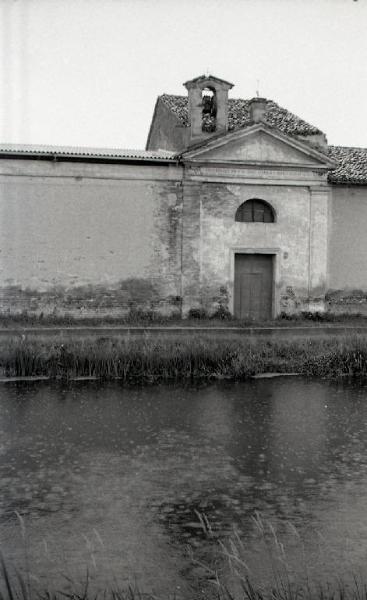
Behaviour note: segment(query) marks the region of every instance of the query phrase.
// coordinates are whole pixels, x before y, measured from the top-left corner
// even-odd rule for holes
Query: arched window
[[[257,222],[270,223],[275,221],[274,212],[271,206],[266,202],[262,200],[258,199],[250,199],[241,204],[238,208],[235,215],[235,221],[242,222]]]
[[[217,102],[216,97],[216,92],[214,88],[207,87],[202,90],[202,131],[207,132],[212,132],[216,131]]]

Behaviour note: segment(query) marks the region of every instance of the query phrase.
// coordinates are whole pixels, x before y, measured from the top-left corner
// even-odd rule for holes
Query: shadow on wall
[[[74,316],[105,316],[109,315],[125,317],[137,313],[143,313],[156,312],[163,315],[181,315],[181,296],[165,295],[158,285],[149,280],[138,278],[130,278],[109,286],[98,284],[91,284],[69,287],[58,285],[43,291],[27,288],[23,289],[16,285],[7,286],[0,289],[0,309],[2,313],[15,314],[26,312],[37,316],[55,314],[59,315],[68,314]]]

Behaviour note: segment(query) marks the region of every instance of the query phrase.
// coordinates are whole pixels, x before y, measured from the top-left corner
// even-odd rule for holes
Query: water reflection
[[[305,381],[300,379],[255,380],[241,384],[226,383],[199,387],[162,386],[130,390],[113,384],[105,385],[79,383],[72,386],[8,384],[1,389],[0,410],[0,542],[3,553],[20,568],[24,566],[26,548],[32,572],[43,585],[65,585],[65,575],[79,579],[87,566],[97,586],[114,579],[122,584],[135,577],[142,588],[159,594],[176,593],[177,598],[208,597],[213,589],[210,574],[199,563],[209,564],[226,577],[229,571],[218,549],[218,541],[232,539],[234,526],[244,542],[243,557],[254,575],[262,578],[270,568],[269,545],[278,536],[284,546],[290,570],[308,573],[317,578],[364,569],[367,534],[367,517],[364,506],[367,488],[367,388],[360,384]],[[254,511],[260,512],[266,531],[262,533]],[[20,518],[24,519],[26,530],[21,527]]]

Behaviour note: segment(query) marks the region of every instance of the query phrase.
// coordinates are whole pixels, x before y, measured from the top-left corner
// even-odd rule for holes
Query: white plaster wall
[[[39,289],[44,289],[51,285],[67,285],[94,283],[111,283],[127,277],[144,277],[150,261],[153,214],[154,208],[152,186],[139,182],[98,182],[94,181],[80,182],[41,179],[24,181],[15,179],[1,183],[1,252],[0,275],[2,285],[12,284]]]
[[[329,240],[329,286],[331,290],[342,290],[346,291],[356,289],[367,291],[367,186],[334,186],[332,192],[331,214]]]

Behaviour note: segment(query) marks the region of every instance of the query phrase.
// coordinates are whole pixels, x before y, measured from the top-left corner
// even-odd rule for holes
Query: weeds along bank
[[[236,381],[243,380],[257,374],[268,372],[297,373],[307,376],[330,377],[367,375],[367,341],[366,337],[351,334],[343,337],[294,340],[261,340],[229,339],[225,340],[193,335],[176,339],[167,339],[160,337],[136,339],[127,338],[100,338],[70,339],[62,343],[51,339],[27,338],[14,337],[0,342],[0,369],[3,377],[46,376],[52,378],[94,377],[106,380],[118,378],[124,382],[147,382],[209,378],[225,378]]]
[[[16,326],[30,327],[51,326],[136,326],[140,327],[147,326],[198,327],[260,327],[269,326],[274,327],[307,326],[312,327],[330,324],[351,326],[367,326],[367,318],[359,313],[341,313],[337,314],[326,312],[317,312],[303,311],[297,314],[282,313],[275,319],[266,320],[240,319],[233,317],[230,313],[219,310],[210,316],[204,311],[200,309],[191,309],[185,319],[177,318],[177,316],[163,316],[153,311],[134,310],[126,317],[107,316],[101,317],[78,317],[68,314],[60,315],[56,313],[45,315],[41,313],[37,315],[24,311],[16,314],[0,313],[0,328],[10,328]]]
[[[207,562],[195,560],[195,551],[191,557],[206,575],[195,581],[191,581],[191,599],[204,598],[208,600],[365,600],[367,596],[367,582],[361,573],[352,571],[321,579],[310,576],[308,563],[305,557],[295,564],[294,558],[299,552],[304,553],[305,538],[290,520],[285,523],[293,538],[287,544],[277,528],[269,521],[263,519],[256,510],[252,519],[254,526],[262,529],[253,531],[259,546],[265,550],[267,559],[261,570],[261,574],[255,573],[248,563],[248,546],[235,530],[230,538],[224,541],[217,537],[204,513],[198,513],[199,524],[203,529],[203,536],[212,543],[212,559]],[[188,599],[187,592],[177,594],[177,588],[172,591],[168,589],[161,595],[140,588],[137,579],[132,577],[121,588],[115,580],[102,586],[96,582],[95,573],[86,566],[84,573],[77,579],[64,575],[65,583],[59,587],[49,582],[47,587],[41,587],[39,579],[31,573],[29,562],[25,560],[23,565],[14,565],[0,554],[0,600],[94,600],[149,600]],[[327,544],[327,540],[318,540],[318,544]],[[223,569],[224,562],[229,569]],[[60,572],[65,568],[60,564]],[[202,594],[197,594],[200,587]],[[320,556],[321,564],[324,559]]]

